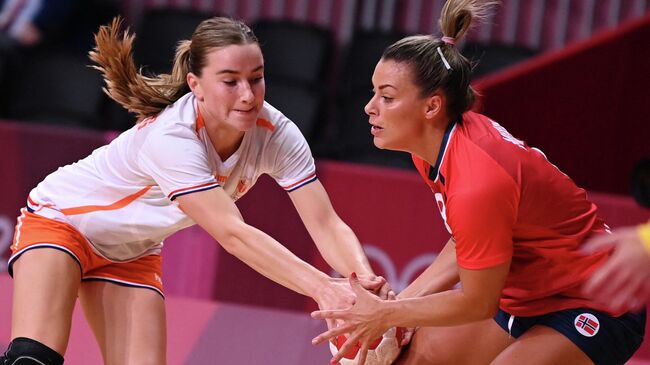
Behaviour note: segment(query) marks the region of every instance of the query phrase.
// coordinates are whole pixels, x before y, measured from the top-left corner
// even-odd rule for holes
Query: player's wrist
[[[307,291],[307,295],[312,298],[318,302],[318,301],[334,292],[333,286],[335,286],[334,279],[324,274],[317,274],[316,279],[311,282]]]
[[[389,327],[397,326],[401,326],[400,320],[402,320],[404,316],[400,316],[400,309],[403,305],[402,301],[396,300],[382,300],[380,312],[381,312],[381,317],[383,324]]]
[[[642,244],[649,256],[650,254],[650,222],[648,222],[648,223],[640,225],[637,228],[637,232],[640,238]]]

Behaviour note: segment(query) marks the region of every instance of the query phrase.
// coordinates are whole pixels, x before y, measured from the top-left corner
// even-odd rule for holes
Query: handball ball
[[[400,345],[403,337],[403,329],[393,327],[386,332],[383,336],[372,343],[367,354],[365,365],[389,365],[393,363],[401,351]],[[356,365],[358,359],[359,343],[348,351],[340,361],[340,365]],[[334,356],[348,339],[345,335],[341,335],[336,338],[335,344],[329,341],[330,350]]]

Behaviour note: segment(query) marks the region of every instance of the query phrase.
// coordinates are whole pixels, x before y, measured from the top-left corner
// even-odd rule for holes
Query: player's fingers
[[[387,296],[388,298],[388,300],[396,300],[396,294],[392,289],[390,290],[389,291]]]
[[[330,361],[333,365],[337,363],[343,358],[345,354],[349,352],[353,346],[356,346],[357,342],[356,340],[352,340],[351,338],[348,338],[344,343],[339,350]]]
[[[353,272],[350,276],[349,278],[349,282],[352,289],[357,295],[358,298],[359,294],[364,293],[365,295],[366,290],[361,284],[357,275]]]
[[[394,293],[391,288],[386,282],[379,290],[378,294],[377,292],[378,297],[382,299],[382,300],[386,300],[391,299],[390,296],[391,292],[392,293],[394,297]]]
[[[634,298],[629,295],[628,293],[622,294],[624,293],[617,295],[615,299],[609,303],[609,307],[613,310],[616,311],[620,311],[629,310],[631,302]]]
[[[330,339],[334,338],[339,335],[347,333],[352,332],[353,326],[348,325],[344,326],[333,328],[322,333],[312,339],[312,344],[317,345]]]
[[[375,285],[382,285],[386,283],[386,279],[384,277],[376,275],[359,275],[355,273],[355,274],[363,284],[364,281],[371,283]]]
[[[331,327],[328,327],[328,331],[330,329],[339,327],[344,325],[344,322],[341,320],[336,320],[330,319],[325,321],[331,321],[332,325]],[[337,337],[331,337],[328,341],[335,345],[336,345],[337,339]]]
[[[346,319],[347,310],[317,310],[319,311],[314,311],[311,313],[311,317],[315,319],[320,319],[324,320],[331,319]]]
[[[581,251],[586,253],[590,253],[614,246],[618,240],[616,234],[602,234],[589,239],[581,246]]]
[[[587,295],[595,297],[602,292],[603,287],[607,285],[607,279],[611,272],[609,265],[605,264],[605,265],[592,274],[583,287],[583,290]]]
[[[632,275],[625,280],[625,285],[622,285],[620,289],[612,299],[611,304],[614,308],[619,309],[630,309],[635,301],[635,294],[641,289],[643,284],[640,280],[638,276]]]
[[[386,281],[383,277],[379,276],[371,275],[357,275],[361,286],[367,290],[370,290],[374,292],[378,291],[384,284],[385,286]]]
[[[644,308],[645,308],[645,302],[640,300],[636,298],[634,298],[629,307],[631,311],[639,311]]]
[[[641,310],[646,307],[646,302],[650,297],[650,284],[646,280],[636,292],[635,292],[630,304],[630,310],[635,311]]]
[[[359,358],[357,364],[358,365],[364,365],[367,357],[367,355],[369,348],[368,343],[366,343],[364,342],[359,350],[358,355],[359,353]]]
[[[621,272],[620,270],[610,269],[611,265],[611,261],[608,261],[603,267],[608,274],[603,280],[602,285],[598,286],[598,291],[593,293],[592,296],[599,302],[613,307],[620,293],[628,286],[629,276],[626,272]]]
[[[638,298],[645,302],[646,301],[650,301],[650,280],[646,280],[644,285],[640,293],[638,293]]]
[[[583,291],[590,296],[600,301],[608,301],[622,285],[626,285],[627,275],[625,265],[621,269],[620,257],[615,253],[607,262],[592,274],[583,287]]]
[[[382,276],[377,276],[377,280],[382,287],[385,285],[388,285],[388,280],[386,280],[386,278]]]
[[[328,329],[336,328],[336,320],[332,319],[325,319],[327,326]]]

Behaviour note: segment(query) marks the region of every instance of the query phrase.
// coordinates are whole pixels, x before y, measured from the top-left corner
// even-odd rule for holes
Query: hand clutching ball
[[[389,365],[393,363],[398,356],[401,350],[401,344],[404,332],[402,328],[392,327],[382,337],[377,339],[370,347],[366,358],[365,365]],[[356,365],[358,360],[358,353],[360,346],[358,344],[350,349],[339,362],[342,365]],[[336,337],[335,343],[329,343],[331,353],[335,355],[347,340],[346,335],[341,335]]]

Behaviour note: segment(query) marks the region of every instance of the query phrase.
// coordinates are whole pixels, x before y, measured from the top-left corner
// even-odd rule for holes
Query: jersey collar
[[[436,162],[435,166],[430,167],[428,176],[430,180],[436,182],[438,178],[439,174],[439,170],[442,164],[449,142],[457,124],[458,123],[454,121],[449,123],[446,129],[441,143]]]

